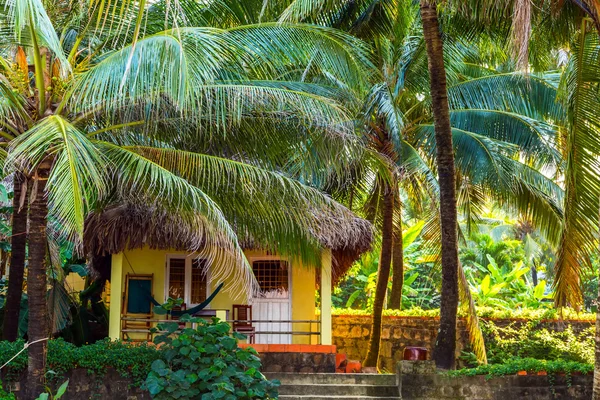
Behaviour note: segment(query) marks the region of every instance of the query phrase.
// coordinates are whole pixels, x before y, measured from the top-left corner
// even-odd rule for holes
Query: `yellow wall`
[[[165,279],[167,255],[186,255],[186,252],[145,249],[127,251],[118,257],[122,259],[121,284],[121,296],[124,291],[125,279],[126,274],[153,274],[153,296],[159,302],[165,302]],[[290,262],[291,270],[292,320],[315,320],[315,268],[305,267],[298,261]],[[226,278],[224,288],[212,301],[208,308],[218,310],[229,310],[229,318],[232,319],[232,304],[247,304],[247,299],[245,293],[239,293],[239,289],[227,290],[234,283]],[[294,324],[293,331],[316,331],[319,327],[315,324]],[[293,335],[293,344],[305,344],[310,343],[309,336]],[[258,251],[247,251],[245,255],[249,258],[265,256],[266,253]],[[117,307],[111,307],[111,325],[115,323],[117,319],[113,314]],[[116,329],[111,326],[110,336],[116,339]],[[214,282],[209,290],[210,294],[220,282]],[[313,335],[311,343],[316,343],[318,339]],[[113,256],[113,268],[115,259],[119,255]],[[111,301],[114,297],[116,293],[111,293]],[[165,317],[154,315],[157,319]],[[115,289],[113,283],[111,289]],[[122,307],[120,301],[118,307]]]

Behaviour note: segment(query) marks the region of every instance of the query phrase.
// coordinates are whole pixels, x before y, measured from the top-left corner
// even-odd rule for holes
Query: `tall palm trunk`
[[[13,211],[12,224],[11,249],[9,278],[4,315],[3,330],[2,336],[4,340],[11,341],[15,341],[18,337],[19,317],[23,290],[24,270],[26,253],[27,231],[27,209],[26,205],[20,210],[20,202],[25,182],[23,175],[15,174],[14,183]]]
[[[401,310],[402,293],[404,278],[403,249],[402,227],[401,212],[401,205],[399,199],[396,199],[394,210],[396,214],[394,229],[393,241],[392,264],[392,285],[389,304],[389,308]]]
[[[389,279],[392,256],[393,232],[393,216],[395,193],[395,187],[386,185],[385,191],[383,195],[383,212],[382,243],[375,294],[373,310],[372,325],[368,349],[363,365],[366,367],[377,367],[377,364],[379,352],[382,323],[382,315],[384,303],[387,291],[387,287]]]
[[[47,174],[47,170],[42,170],[43,176],[36,178],[37,188],[31,188],[36,191],[34,201],[30,204],[29,219],[29,250],[27,290],[29,307],[28,339],[30,343],[39,341],[28,348],[28,373],[27,380],[28,386],[27,399],[34,399],[45,390],[46,343],[45,339],[48,334],[48,323],[46,295],[47,291],[46,266],[47,242],[46,228],[47,224],[47,201],[45,195],[45,189]]]
[[[443,55],[443,45],[439,25],[435,0],[421,0],[420,8],[428,59],[428,63],[437,152],[437,164],[440,192],[440,207],[442,238],[442,283],[440,321],[440,325],[433,356],[437,366],[444,369],[454,368],[455,364],[456,332],[456,324],[458,301],[458,249],[455,171],[452,135],[449,114],[446,79]]]

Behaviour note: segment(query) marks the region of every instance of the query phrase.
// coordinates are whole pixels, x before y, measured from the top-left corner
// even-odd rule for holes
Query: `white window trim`
[[[175,259],[185,259],[185,269],[184,292],[184,302],[189,309],[199,304],[191,304],[192,262],[192,261],[199,258],[197,255],[173,254],[167,254],[165,266],[165,276],[164,299],[167,300],[169,296],[170,276],[170,260]],[[207,298],[210,294],[210,281],[211,283],[210,274],[210,267],[209,265],[206,275],[206,288]],[[206,306],[210,310],[210,304]]]

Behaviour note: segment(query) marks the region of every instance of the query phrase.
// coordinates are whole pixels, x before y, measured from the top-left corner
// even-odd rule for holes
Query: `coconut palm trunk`
[[[458,249],[455,171],[452,132],[450,122],[446,79],[443,55],[443,45],[438,21],[437,8],[435,0],[421,0],[420,9],[427,52],[430,81],[430,90],[434,120],[440,199],[440,215],[442,234],[441,240],[442,254],[442,286],[441,297],[440,326],[433,355],[437,368],[450,369],[455,367],[456,331],[456,324],[458,301]]]
[[[386,185],[383,195],[382,226],[382,241],[374,303],[371,332],[368,349],[363,365],[365,367],[377,367],[380,344],[383,308],[386,296],[392,258],[393,238],[393,224],[394,202],[395,197],[394,188]]]
[[[27,290],[29,307],[28,342],[33,343],[28,349],[28,372],[27,379],[28,387],[26,399],[35,399],[40,393],[44,392],[45,384],[46,344],[45,338],[48,334],[46,294],[47,290],[46,267],[47,241],[46,225],[48,210],[45,189],[48,170],[38,170],[38,174],[31,189],[35,192],[35,200],[30,204],[29,219],[29,249]]]
[[[25,259],[26,255],[27,227],[27,206],[20,207],[20,201],[22,194],[24,182],[23,176],[15,173],[14,188],[12,228],[10,265],[9,278],[4,315],[3,330],[2,336],[4,340],[11,341],[15,341],[18,337],[19,318],[23,288]]]
[[[392,286],[390,295],[389,306],[390,309],[401,309],[402,293],[404,278],[403,249],[402,227],[401,214],[401,205],[399,199],[396,200],[394,209],[396,216],[394,227],[393,243],[392,262]]]

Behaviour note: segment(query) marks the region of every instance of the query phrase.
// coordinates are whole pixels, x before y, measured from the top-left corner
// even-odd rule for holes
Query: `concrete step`
[[[321,396],[314,396],[306,395],[308,396],[300,395],[280,395],[279,398],[281,400],[398,400],[401,398],[397,396],[393,397],[367,396],[327,396],[329,395]]]
[[[266,377],[271,380],[274,379],[281,381],[282,385],[320,384],[345,385],[352,385],[356,384],[361,385],[392,386],[396,386],[396,376],[393,374],[345,374],[341,373],[337,374],[327,373],[265,373]]]
[[[398,386],[382,385],[348,384],[292,384],[292,385],[285,383],[280,387],[279,392],[280,395],[322,396],[323,395],[343,397],[354,396],[366,396],[389,397],[398,396]]]

